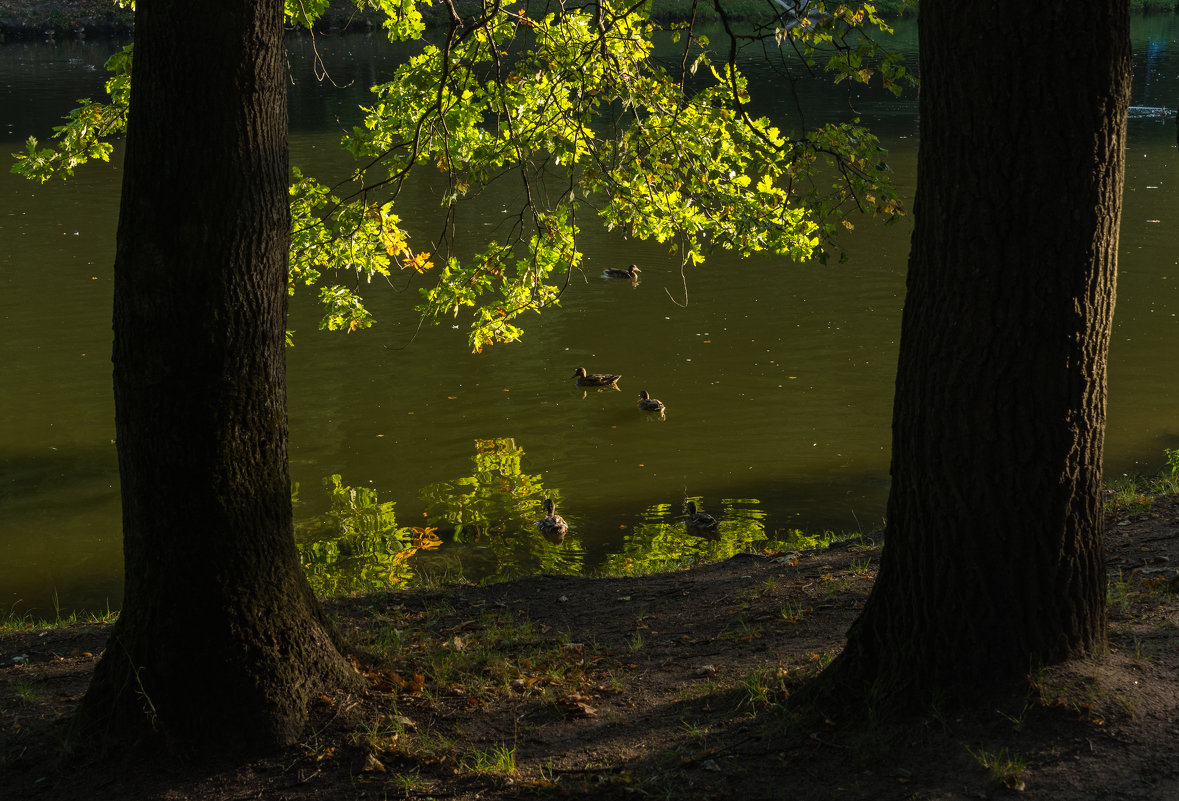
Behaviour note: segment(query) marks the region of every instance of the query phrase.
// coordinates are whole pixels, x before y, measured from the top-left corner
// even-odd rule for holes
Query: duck
[[[641,271],[635,264],[631,264],[628,268],[624,269],[616,268],[606,268],[602,274],[602,278],[612,278],[638,281],[638,275]]]
[[[695,502],[687,500],[686,505],[687,516],[684,524],[689,528],[704,530],[714,530],[719,527],[719,523],[716,518],[706,513],[698,511]]]
[[[610,374],[588,374],[583,366],[575,369],[573,376],[578,386],[599,386],[603,387],[608,386],[615,385],[622,375]]]
[[[543,536],[555,543],[559,543],[564,537],[568,530],[568,526],[565,520],[555,513],[555,505],[552,499],[548,498],[543,503],[546,516],[535,524]]]
[[[641,410],[651,412],[664,412],[666,407],[664,403],[656,399],[651,398],[646,390],[641,390],[638,396],[638,406]]]

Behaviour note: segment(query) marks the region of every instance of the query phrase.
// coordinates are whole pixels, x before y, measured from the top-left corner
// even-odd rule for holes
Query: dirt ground
[[[491,586],[467,586],[329,601],[334,616],[352,641],[393,654],[392,661],[368,672],[372,687],[362,696],[323,698],[305,740],[279,754],[242,765],[67,765],[58,762],[61,722],[83,692],[107,634],[104,624],[0,634],[0,798],[181,800],[446,798],[903,799],[936,801],[1013,797],[1075,801],[1179,798],[1179,501],[1172,498],[1108,525],[1110,650],[1097,658],[1063,665],[1033,677],[1022,695],[970,710],[934,710],[918,720],[836,726],[795,719],[780,702],[835,654],[871,585],[880,552],[870,540],[851,541],[826,551],[749,556],[662,575],[606,579],[542,576]]]

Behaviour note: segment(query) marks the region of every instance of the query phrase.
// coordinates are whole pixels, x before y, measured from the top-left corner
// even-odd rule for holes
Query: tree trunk
[[[301,731],[310,701],[325,689],[356,682],[301,572],[293,539],[288,468],[284,338],[289,227],[284,44],[281,0],[139,0],[136,12],[136,47],[115,269],[114,380],[124,528],[125,590],[123,609],[78,714],[83,735],[121,744],[133,739],[200,751],[263,749],[291,742]]]
[[[892,479],[880,576],[844,650],[816,687],[911,708],[936,698],[1018,680],[1039,666],[1092,652],[1104,642],[1105,573],[1102,546],[1102,467],[1106,396],[1106,358],[1113,313],[1130,70],[1129,20],[1126,0],[1111,0],[1081,9],[1076,3],[1008,0],[983,5],[952,0],[922,0],[919,20],[921,88],[918,181],[894,405]]]

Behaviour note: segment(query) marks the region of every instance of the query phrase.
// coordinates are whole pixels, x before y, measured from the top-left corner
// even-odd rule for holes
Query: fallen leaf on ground
[[[588,701],[592,699],[588,696],[578,692],[574,692],[560,698],[559,701],[572,711],[585,717],[594,717],[597,713],[595,708],[589,705]]]

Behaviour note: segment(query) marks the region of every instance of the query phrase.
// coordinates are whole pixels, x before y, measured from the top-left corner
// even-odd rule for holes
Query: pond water
[[[314,302],[296,297],[290,318],[297,344],[288,352],[291,453],[298,535],[313,583],[322,593],[383,586],[438,572],[479,580],[544,570],[644,569],[654,562],[701,554],[717,557],[805,532],[873,530],[880,525],[887,493],[891,399],[910,225],[887,227],[865,218],[844,242],[851,259],[843,265],[794,264],[779,258],[742,259],[719,254],[685,274],[665,248],[585,228],[586,269],[574,275],[559,307],[527,322],[523,342],[469,354],[463,328],[420,328],[412,312],[416,285],[373,286],[365,293],[381,324],[360,335],[319,334]],[[110,306],[119,170],[110,164],[84,168],[68,183],[39,186],[8,174],[11,157],[30,132],[43,139],[78,98],[99,93],[112,42],[0,45],[0,610],[104,609],[121,603],[120,518],[110,379]],[[1154,472],[1165,448],[1179,446],[1179,235],[1176,129],[1173,110],[1165,119],[1144,114],[1131,120],[1117,318],[1112,351],[1107,472]],[[291,161],[317,177],[340,175],[349,163],[334,147],[342,127],[353,123],[368,86],[385,78],[403,55],[374,37],[352,36],[317,41],[336,86],[316,82],[307,40],[291,40]],[[800,87],[817,106],[810,122],[860,115],[881,136],[903,195],[911,198],[916,162],[916,100],[813,83]],[[1135,20],[1135,106],[1174,109],[1179,103],[1179,17],[1165,15]],[[571,531],[562,543],[547,542],[533,526],[545,496],[553,496]],[[619,391],[581,392],[570,379],[575,367],[622,374]],[[722,520],[715,536],[688,535],[681,522],[687,498]],[[423,191],[403,201],[399,214],[427,225],[439,214],[435,200]],[[751,67],[754,94],[788,99],[780,74]],[[635,263],[643,269],[638,285],[598,278],[602,269]],[[634,398],[644,388],[668,405],[665,420],[641,414]],[[913,52],[916,26],[898,27],[899,47]]]

